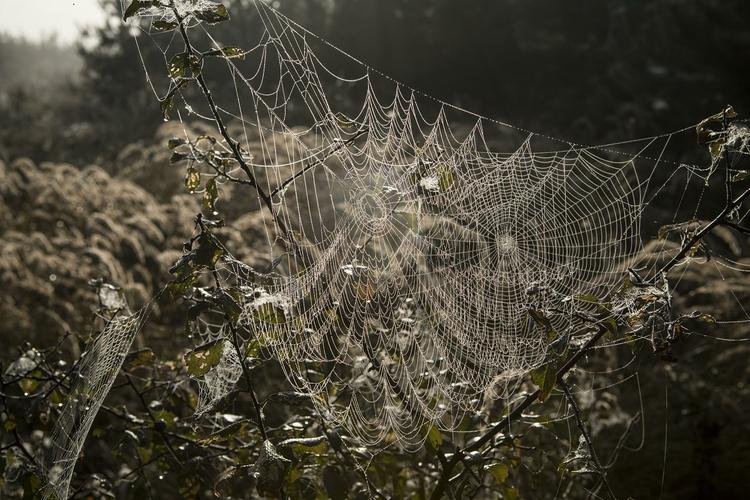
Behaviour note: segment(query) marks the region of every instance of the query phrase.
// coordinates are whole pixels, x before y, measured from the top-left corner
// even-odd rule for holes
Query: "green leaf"
[[[184,52],[174,56],[169,63],[168,66],[169,75],[174,79],[183,78],[193,78],[200,74],[202,67],[202,60],[195,55]]]
[[[34,499],[40,497],[39,492],[42,485],[41,479],[37,475],[32,472],[27,472],[24,477],[23,482],[23,499]]]
[[[261,495],[276,496],[281,492],[291,461],[279,454],[273,444],[268,439],[262,443],[260,454],[257,461],[255,467],[257,474],[257,487],[258,491]]]
[[[201,440],[201,444],[211,444],[220,441],[225,441],[245,432],[249,426],[250,420],[244,419],[233,423],[213,433]]]
[[[284,309],[270,302],[266,302],[256,307],[253,313],[254,318],[264,323],[277,324],[281,324],[286,322],[286,318]]]
[[[222,358],[226,340],[220,339],[215,341],[205,344],[185,354],[184,359],[189,374],[194,377],[200,377],[206,374],[213,368],[219,364]]]
[[[185,186],[190,194],[194,193],[196,189],[200,186],[201,179],[201,175],[194,167],[189,167],[186,172],[185,181]]]
[[[40,370],[36,369],[29,373],[22,379],[18,382],[21,389],[27,394],[32,393],[39,385],[40,381],[36,379],[43,377],[43,374]]]
[[[531,378],[534,384],[538,386],[540,390],[539,396],[539,400],[543,402],[548,398],[556,384],[556,368],[553,362],[549,362],[531,372]]]
[[[216,24],[228,20],[229,16],[227,9],[223,4],[217,4],[211,8],[193,12],[194,17],[209,24]]]
[[[725,141],[723,140],[717,140],[709,143],[709,150],[713,158],[718,158],[722,153],[724,147]]]
[[[147,365],[155,361],[156,357],[155,353],[149,348],[138,350],[128,354],[124,362],[123,367],[125,371],[131,370],[138,367]]]
[[[152,23],[152,29],[156,32],[167,32],[171,31],[175,29],[179,26],[179,23],[162,20],[157,20]]]
[[[153,7],[159,6],[159,2],[155,0],[133,0],[129,7],[125,11],[123,15],[123,20],[127,21],[127,19],[137,14],[143,10]]]
[[[443,436],[441,432],[438,428],[434,426],[430,426],[427,432],[426,444],[432,449],[437,450],[442,445],[443,441]]]
[[[202,200],[203,207],[211,212],[215,211],[215,204],[218,199],[219,195],[218,189],[215,177],[209,180],[206,184]]]
[[[216,304],[225,315],[230,322],[234,323],[238,320],[242,310],[239,304],[239,299],[240,293],[233,297],[229,290],[220,290],[215,299]]]
[[[317,436],[319,437],[307,438],[296,438],[288,439],[278,444],[280,448],[285,447],[291,448],[295,454],[316,454],[320,455],[325,454],[328,450],[327,442],[325,436]]]
[[[550,342],[557,338],[557,333],[550,321],[543,312],[535,309],[529,309],[528,312],[529,317],[539,326],[543,328],[547,334],[547,338],[548,342]]]
[[[195,253],[194,262],[197,266],[209,268],[213,268],[219,260],[224,254],[224,250],[216,244],[216,241],[208,235],[204,233],[198,239],[198,246]]]
[[[499,484],[503,484],[507,479],[510,471],[509,467],[505,464],[499,463],[494,463],[496,464],[491,464],[484,467],[484,470],[492,475],[493,479]]]
[[[503,495],[503,499],[506,500],[518,500],[519,496],[519,494],[518,490],[514,487],[509,487],[504,489]]]
[[[593,294],[586,294],[577,297],[577,300],[593,304],[599,304],[599,299]]]
[[[454,176],[449,166],[444,164],[439,164],[437,174],[439,187],[441,192],[447,191],[455,182]]]
[[[153,414],[155,422],[154,423],[155,426],[164,426],[162,427],[170,429],[174,428],[177,417],[171,412],[165,409],[161,409]]]
[[[204,56],[209,56],[224,57],[230,59],[243,59],[247,53],[239,47],[235,46],[229,46],[218,49],[214,49],[204,53]]]

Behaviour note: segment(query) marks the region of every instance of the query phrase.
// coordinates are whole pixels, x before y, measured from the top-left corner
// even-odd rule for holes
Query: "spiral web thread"
[[[417,448],[424,440],[428,425],[456,433],[466,412],[476,412],[484,399],[510,395],[520,377],[543,363],[551,338],[529,314],[530,309],[542,311],[559,333],[583,331],[572,312],[581,296],[609,297],[622,281],[624,267],[643,246],[639,229],[644,209],[676,182],[707,184],[713,169],[661,161],[672,139],[689,130],[597,147],[585,147],[531,132],[460,109],[395,81],[302,28],[262,1],[253,2],[263,29],[247,42],[245,60],[225,59],[226,76],[235,86],[236,100],[216,103],[222,119],[229,124],[261,189],[272,194],[274,214],[264,219],[265,249],[278,265],[259,285],[258,271],[230,257],[218,269],[224,280],[236,282],[244,292],[237,327],[251,331],[280,363],[294,389],[309,394],[323,417],[346,428],[366,445]],[[81,367],[84,400],[72,400],[64,409],[50,474],[55,495],[64,499],[85,435],[146,315],[145,311],[110,324]],[[201,342],[227,339],[221,364],[201,379],[197,414],[205,413],[233,389],[242,372],[226,326],[204,323],[199,336]],[[188,132],[191,122],[210,119],[210,110],[178,93],[183,102],[177,111]],[[317,53],[347,59],[355,76],[334,75]],[[174,50],[175,34],[155,34],[137,25],[162,49],[165,65]],[[356,108],[332,105],[326,89],[362,104]],[[716,260],[714,265],[745,273],[748,265],[732,259]],[[170,12],[155,8],[145,18],[172,20]],[[197,27],[218,50],[221,46],[202,25]],[[196,2],[176,2],[187,13]],[[148,75],[164,71],[143,66]],[[229,175],[244,176],[238,165]],[[253,192],[246,201],[257,205]]]
[[[283,365],[294,389],[310,394],[325,418],[345,426],[369,446],[395,442],[409,449],[421,445],[427,424],[455,431],[466,411],[474,411],[485,392],[506,395],[515,380],[544,361],[549,338],[528,314],[529,307],[556,312],[547,316],[560,329],[575,326],[564,298],[603,293],[621,276],[613,267],[638,249],[642,188],[631,157],[613,160],[569,144],[557,151],[535,151],[539,136],[523,133],[511,153],[493,153],[486,133],[487,121],[460,115],[462,122],[473,122],[460,133],[449,122],[452,109],[440,105],[431,119],[421,107],[417,93],[396,83],[389,99],[378,93],[372,72],[337,80],[362,96],[362,106],[345,114],[330,106],[323,82],[330,74],[307,41],[311,35],[277,12],[258,2],[258,13],[265,29],[256,46],[248,50],[242,70],[230,60],[227,66],[239,92],[252,96],[220,107],[226,121],[241,121],[244,149],[260,153],[250,160],[263,191],[274,194],[275,217],[294,232],[275,275],[261,289],[247,280],[241,266],[230,262],[223,271],[249,288],[239,325],[252,331]],[[279,252],[283,235],[271,221],[266,228],[269,250]],[[286,118],[301,108],[308,112],[307,126],[301,126],[298,111],[292,128]],[[518,139],[519,132],[505,127],[494,141]],[[271,311],[281,311],[282,322],[262,320]]]

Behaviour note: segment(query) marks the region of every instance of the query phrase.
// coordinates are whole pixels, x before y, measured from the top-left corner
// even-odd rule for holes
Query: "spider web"
[[[215,96],[217,110],[232,132],[261,192],[271,197],[273,211],[263,222],[266,249],[274,268],[258,282],[259,270],[227,257],[217,269],[224,280],[236,282],[244,292],[237,326],[250,332],[280,363],[294,388],[309,395],[323,417],[346,428],[368,446],[420,447],[430,426],[458,433],[465,414],[478,411],[485,399],[511,396],[523,376],[543,363],[554,337],[528,311],[542,311],[552,327],[582,344],[590,333],[574,313],[583,297],[612,298],[643,247],[641,222],[658,197],[675,197],[674,184],[682,186],[682,197],[697,185],[701,197],[715,169],[662,161],[665,151],[693,126],[670,134],[590,148],[536,133],[466,111],[397,82],[313,34],[261,1],[253,1],[262,29],[243,47],[244,59],[223,58],[219,63],[236,90],[233,100]],[[95,388],[84,408],[79,401],[70,402],[63,413],[79,423],[62,423],[53,460],[56,468],[55,494],[64,497],[87,431],[119,368],[105,359],[122,359],[146,315],[132,324],[113,323],[102,335],[118,342],[98,342],[81,372],[100,374],[85,383]],[[227,339],[221,364],[201,379],[198,413],[206,412],[232,390],[242,372],[227,329],[205,323],[199,333],[201,342]],[[176,113],[188,131],[194,121],[214,122],[209,108],[179,90]],[[149,41],[161,48],[166,66],[180,40],[145,28]],[[337,75],[324,64],[324,55],[346,60],[351,74]],[[187,20],[217,51],[222,47],[196,18]],[[148,14],[152,21],[174,20],[170,13],[155,8]],[[745,273],[748,265],[728,258],[720,264]],[[240,179],[245,174],[236,160],[225,173]],[[145,68],[155,93],[160,69]],[[255,210],[261,205],[251,187],[247,201]],[[657,269],[655,261],[642,265],[646,273]],[[220,140],[216,145],[231,155],[231,147]],[[670,221],[686,215],[679,205]],[[654,253],[670,248],[664,242]],[[219,187],[227,180],[217,175]]]

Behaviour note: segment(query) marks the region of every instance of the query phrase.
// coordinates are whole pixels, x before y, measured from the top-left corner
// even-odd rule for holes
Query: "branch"
[[[263,412],[256,395],[250,373],[245,361],[246,357],[240,348],[238,334],[236,328],[229,321],[229,325],[233,336],[232,343],[239,358],[243,372],[257,417],[259,429],[263,441],[266,441],[268,438],[264,422]]]
[[[153,428],[160,436],[164,442],[171,456],[180,467],[183,467],[183,463],[178,457],[161,425],[158,422],[145,399],[133,381],[129,373],[123,370],[125,376],[128,383],[137,395],[142,405],[149,416],[153,424]]]
[[[667,273],[678,264],[690,251],[693,247],[709,234],[718,226],[727,224],[727,216],[733,212],[738,207],[750,196],[750,187],[739,196],[732,201],[728,202],[724,209],[711,221],[686,242],[675,256],[646,282],[653,285],[658,277]]]
[[[606,478],[606,470],[604,470],[597,456],[590,436],[586,428],[576,402],[566,382],[559,379],[558,384],[562,389],[574,413],[578,427],[586,443],[590,453],[590,455],[601,477],[601,481],[607,490],[607,492],[612,499],[616,498]]]
[[[342,149],[349,146],[357,139],[366,133],[367,133],[367,129],[365,128],[360,130],[353,136],[347,140],[338,144],[338,145],[326,154],[326,156],[307,165],[303,169],[287,179],[280,185],[271,192],[271,198],[283,190],[296,179],[302,176],[313,168],[324,163],[329,158]]]
[[[196,74],[196,80],[201,91],[207,102],[220,133],[230,148],[235,159],[238,163],[252,185],[256,190],[259,197],[269,210],[285,241],[292,243],[292,235],[283,221],[277,215],[273,207],[272,199],[258,183],[256,178],[241,152],[239,143],[231,137],[225,124],[219,113],[218,108],[210,91],[201,73]],[[192,45],[184,23],[184,18],[174,4],[174,0],[170,0],[170,6],[174,14],[179,26],[179,31],[185,45],[187,54],[191,56],[199,57],[201,54]]]
[[[507,428],[514,421],[520,418],[524,411],[538,400],[541,390],[537,390],[529,394],[505,417],[476,441],[462,449],[458,449],[450,461],[444,469],[439,481],[431,496],[431,500],[436,500],[442,497],[450,480],[450,475],[453,469],[463,458],[465,454],[478,450],[488,443],[492,441],[495,436]],[[558,383],[562,382],[564,377],[577,363],[608,331],[606,327],[600,325],[597,332],[557,371],[556,379]]]
[[[645,283],[653,285],[659,276],[666,274],[680,262],[691,250],[691,249],[719,225],[725,225],[747,234],[748,229],[728,221],[728,216],[737,209],[750,194],[750,187],[736,198],[732,200],[732,181],[730,173],[730,161],[728,148],[726,143],[723,148],[723,159],[725,163],[725,182],[726,204],[723,210],[710,222],[705,226],[684,244],[679,252],[653,276]],[[723,133],[726,134],[728,129],[729,112],[732,110],[731,106],[726,106],[721,115],[723,127]]]

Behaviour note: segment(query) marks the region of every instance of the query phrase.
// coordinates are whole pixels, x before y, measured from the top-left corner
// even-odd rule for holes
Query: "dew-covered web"
[[[586,147],[532,132],[468,112],[397,82],[326,42],[259,0],[255,2],[257,25],[243,43],[244,58],[222,58],[212,63],[209,82],[233,82],[233,97],[214,95],[216,109],[235,140],[260,189],[245,185],[248,207],[267,213],[261,219],[266,239],[255,246],[268,255],[268,269],[254,268],[228,256],[217,269],[223,279],[242,287],[241,312],[235,326],[203,324],[198,342],[226,339],[221,364],[201,378],[199,413],[209,409],[232,389],[243,372],[236,352],[230,346],[232,327],[248,331],[281,365],[294,389],[310,395],[319,412],[329,421],[344,426],[366,446],[396,444],[408,450],[422,445],[428,425],[456,433],[465,413],[479,411],[484,400],[512,395],[520,379],[543,362],[551,342],[548,330],[530,311],[541,311],[556,332],[565,332],[577,346],[593,334],[577,313],[582,297],[615,298],[630,265],[647,277],[660,267],[662,253],[676,253],[675,244],[665,240],[650,245],[645,258],[642,222],[667,212],[657,200],[674,199],[662,224],[697,217],[696,199],[701,199],[716,168],[676,163],[668,153],[694,141],[692,126],[675,133],[595,147]],[[101,338],[116,337],[118,342],[99,342],[85,359],[84,373],[98,373],[83,386],[93,386],[91,405],[69,403],[70,424],[63,424],[58,462],[65,489],[92,418],[113,380],[120,362],[145,315],[111,324]],[[153,23],[175,20],[168,10],[155,8],[132,26],[141,30],[137,44],[156,44],[164,55],[164,67],[183,45],[177,33],[158,33]],[[196,88],[176,90],[173,113],[185,124],[187,138],[195,122],[217,123]],[[217,145],[226,151],[225,175],[215,177],[219,187],[246,174],[216,131]],[[734,277],[749,270],[748,264],[730,256],[712,263]],[[223,47],[197,19],[187,19],[207,50]],[[165,96],[158,84],[163,67],[145,67],[157,95]],[[347,75],[336,74],[326,66],[327,58],[346,61]],[[632,297],[623,296],[618,308],[634,307]],[[195,2],[176,2],[186,14]],[[739,224],[749,216],[746,209],[735,215]],[[264,195],[271,199],[272,211],[263,206]],[[748,321],[747,314],[722,321]]]

